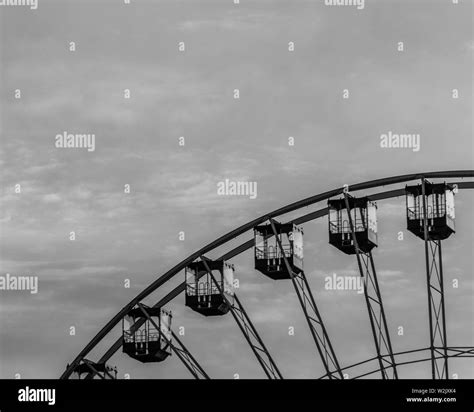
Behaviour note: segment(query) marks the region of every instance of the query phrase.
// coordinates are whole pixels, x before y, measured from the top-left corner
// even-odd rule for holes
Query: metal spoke
[[[290,276],[302,308],[313,338],[327,374],[330,379],[343,379],[343,375],[337,358],[328,335],[305,275],[303,271],[297,274],[293,272],[286,256],[280,239],[277,232],[274,221],[271,218],[270,222],[272,230],[284,260],[286,268]],[[336,368],[336,373],[330,372],[332,368]]]

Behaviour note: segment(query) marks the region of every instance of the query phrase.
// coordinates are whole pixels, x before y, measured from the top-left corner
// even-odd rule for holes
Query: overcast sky
[[[423,171],[473,169],[472,88],[472,1],[460,0],[456,6],[449,0],[366,0],[364,8],[325,6],[323,0],[241,0],[238,6],[231,0],[132,0],[128,6],[121,0],[80,1],[39,0],[38,10],[0,5],[1,275],[39,276],[39,293],[0,291],[0,377],[57,378],[65,367],[111,317],[148,284],[197,249],[243,223],[293,201],[340,186],[388,176]],[[429,346],[423,243],[405,230],[404,198],[379,202],[379,247],[374,253],[395,351]],[[318,377],[323,371],[290,282],[273,282],[254,270],[251,250],[234,260],[240,284],[239,296],[286,377]],[[363,296],[351,291],[325,291],[324,280],[327,275],[357,275],[356,261],[327,244],[327,220],[305,224],[305,269],[341,363],[347,365],[375,355]],[[184,341],[212,377],[264,377],[231,316],[205,319],[184,306],[184,295],[171,302],[174,327],[185,326]],[[457,233],[443,244],[450,342],[451,346],[473,346],[473,194],[465,191],[456,196]],[[175,356],[162,364],[142,365],[119,353],[109,362],[133,377],[191,377]],[[258,198],[218,196],[217,183],[225,179],[258,182]],[[380,148],[380,135],[389,133],[420,134],[420,150]],[[95,134],[95,150],[56,148],[55,136],[62,133]],[[452,362],[451,372],[464,377],[474,377],[472,360]],[[403,369],[402,377],[429,377],[429,364]],[[183,273],[145,302],[151,305],[185,278]],[[404,326],[404,336],[396,336],[398,326]],[[108,342],[114,341],[121,331],[115,330]],[[130,89],[131,99],[124,99],[124,89]],[[459,279],[460,288],[452,288],[452,280]],[[406,233],[403,241],[397,240],[399,230]],[[131,279],[131,288],[124,288],[124,279]],[[288,327],[295,327],[295,336],[288,336]],[[68,240],[73,230],[77,240]],[[186,145],[177,144],[182,135]],[[460,96],[453,100],[453,88]],[[177,237],[184,230],[184,242]]]

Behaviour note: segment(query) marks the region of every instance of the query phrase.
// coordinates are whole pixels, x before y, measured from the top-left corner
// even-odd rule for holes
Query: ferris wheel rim
[[[128,311],[158,289],[184,269],[188,265],[200,257],[214,250],[241,235],[251,230],[256,226],[264,222],[321,202],[344,193],[344,190],[354,192],[413,181],[423,179],[461,179],[474,177],[474,170],[457,170],[453,171],[442,171],[417,173],[393,176],[344,186],[314,195],[282,207],[242,225],[218,238],[192,254],[170,269],[144,289],[115,315],[88,343],[68,366],[59,379],[67,379],[71,375],[75,368],[112,330],[118,324]],[[301,224],[325,216],[327,212],[327,207],[291,220],[296,224]],[[377,200],[387,199],[404,195],[404,189],[400,189],[374,193],[368,197]],[[230,259],[249,249],[253,244],[252,239],[224,254],[220,259]],[[184,290],[177,290],[183,285],[181,284],[157,303],[154,307],[162,306],[178,296]],[[99,362],[108,360],[116,351],[120,337],[102,357]],[[451,182],[459,185],[459,189],[474,189],[474,182]]]

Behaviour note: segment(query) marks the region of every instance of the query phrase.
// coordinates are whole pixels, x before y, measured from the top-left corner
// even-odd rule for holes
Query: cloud
[[[410,171],[472,168],[472,101],[450,99],[453,79],[460,90],[471,90],[470,49],[471,25],[469,12],[448,20],[437,6],[429,7],[423,2],[411,5],[409,14],[394,1],[378,3],[358,14],[339,8],[318,7],[312,1],[290,3],[258,0],[234,5],[188,1],[137,2],[131,15],[126,8],[88,2],[68,2],[67,8],[44,4],[45,13],[36,16],[15,14],[3,22],[1,120],[3,142],[0,149],[1,181],[1,271],[20,274],[37,273],[43,293],[28,301],[17,295],[2,295],[1,378],[23,370],[25,377],[55,377],[108,320],[143,288],[196,250],[239,225],[278,207],[335,187]],[[291,282],[273,282],[254,270],[251,251],[235,259],[241,284],[238,294],[257,328],[289,377],[313,377],[322,367]],[[404,324],[407,335],[393,340],[398,348],[425,344],[419,330],[426,325],[424,256],[421,241],[408,234],[402,242],[397,239],[398,230],[405,231],[403,199],[379,202],[379,247],[374,254],[391,328]],[[333,343],[347,365],[372,354],[373,344],[363,297],[348,293],[340,294],[324,291],[324,277],[333,273],[358,276],[356,261],[327,244],[327,222],[305,225],[305,263],[308,278]],[[231,377],[238,371],[242,377],[264,376],[231,316],[207,320],[183,306],[182,295],[168,305],[174,309],[174,326],[186,325],[185,341],[216,377]],[[468,341],[469,328],[465,327],[472,289],[472,199],[463,193],[456,197],[459,227],[455,236],[444,244],[447,279],[459,278],[461,288],[448,290],[455,334]],[[420,130],[423,136],[420,156],[400,151],[381,151],[377,141],[382,130]],[[176,358],[151,371],[119,353],[111,360],[134,377],[188,377]],[[56,150],[54,136],[64,131],[96,133],[96,152]],[[258,181],[258,199],[218,196],[216,183],[224,179]],[[183,279],[182,273],[146,301],[153,303]],[[64,27],[79,46],[75,54],[68,51]],[[401,29],[407,49],[403,55],[394,50]],[[79,327],[75,338],[67,333],[72,322]],[[177,51],[178,41],[186,41],[186,53]],[[22,99],[13,99],[12,90],[22,89]],[[343,88],[350,89],[350,100],[341,99]],[[288,336],[288,325],[295,325],[296,336]],[[124,277],[132,280],[131,289],[123,288]],[[240,100],[233,99],[233,88],[240,88]],[[288,52],[288,41],[295,41],[295,52]],[[76,231],[77,241],[69,241],[69,231]],[[116,327],[108,341],[121,335]],[[131,90],[131,99],[123,99],[126,88]],[[288,146],[288,136],[295,137],[295,146]],[[178,137],[185,137],[186,146],[179,146]],[[14,193],[15,184],[21,184],[21,194]],[[180,230],[186,233],[185,241],[178,240]]]

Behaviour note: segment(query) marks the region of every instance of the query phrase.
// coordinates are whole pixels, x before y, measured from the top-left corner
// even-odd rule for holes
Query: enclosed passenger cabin
[[[143,363],[160,362],[166,359],[171,353],[172,334],[171,329],[171,322],[172,316],[171,312],[161,308],[152,308],[141,305],[132,309],[128,313],[123,319],[123,352],[127,354],[131,357]],[[136,321],[143,321],[142,325],[134,331],[132,328]],[[143,312],[142,307],[148,315]]]
[[[291,275],[288,271],[284,259],[284,255],[287,259],[291,270],[295,273],[299,273],[303,271],[303,230],[292,223],[282,224],[274,221],[274,223],[278,238],[281,241],[282,249],[279,245],[270,224],[259,225],[254,228],[255,246],[255,269],[274,280],[287,279],[291,279]]]
[[[446,183],[434,184],[425,181],[425,203],[427,219],[428,239],[435,240],[440,240],[448,238],[453,233],[455,233],[455,217],[454,194],[454,188]],[[424,219],[423,196],[422,184],[406,187],[407,229],[420,238],[424,240]]]
[[[185,270],[186,291],[185,296],[185,305],[189,307],[193,310],[205,316],[220,316],[227,313],[234,302],[234,266],[222,260],[211,261],[211,260],[192,262]],[[206,265],[210,268],[211,273],[208,272]]]
[[[72,374],[71,379],[82,379],[86,377],[89,373],[93,373],[93,379],[117,379],[117,368],[108,366],[105,362],[100,363],[96,363],[91,361],[87,359],[83,359],[78,365],[74,367]]]
[[[377,246],[377,230],[376,203],[371,201],[367,197],[355,198],[348,195],[349,213],[346,207],[345,198],[328,200],[329,214],[329,243],[337,248],[347,254],[356,254],[356,249],[353,239],[349,216],[352,221],[357,242],[360,251],[367,253]]]

